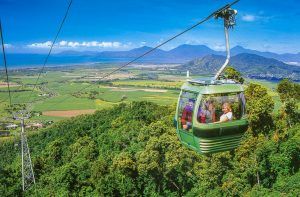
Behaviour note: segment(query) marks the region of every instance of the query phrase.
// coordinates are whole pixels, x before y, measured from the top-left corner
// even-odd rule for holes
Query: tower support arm
[[[228,27],[224,26],[225,37],[226,43],[226,59],[224,63],[220,69],[219,70],[214,77],[215,80],[217,80],[221,74],[225,69],[228,64],[229,64],[230,56],[230,49],[229,40]]]

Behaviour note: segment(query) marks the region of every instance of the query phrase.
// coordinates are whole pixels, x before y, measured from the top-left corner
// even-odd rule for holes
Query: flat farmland
[[[112,107],[123,102],[142,101],[147,101],[156,103],[160,105],[174,105],[177,101],[180,92],[180,88],[186,79],[184,75],[176,75],[160,69],[156,70],[151,67],[144,67],[139,69],[137,66],[123,70],[115,74],[108,78],[102,79],[101,77],[115,69],[115,65],[109,65],[95,64],[97,65],[87,67],[83,66],[48,68],[41,76],[39,82],[35,88],[34,87],[39,70],[37,69],[12,72],[10,76],[13,104],[18,104],[29,103],[29,108],[34,111],[40,112],[41,116],[33,116],[32,119],[41,121],[50,120],[56,121],[82,114],[93,113],[94,111]],[[246,80],[249,82],[259,83],[267,88],[269,93],[275,100],[275,109],[278,110],[281,104],[278,95],[275,90],[276,83],[260,80]],[[3,110],[8,104],[8,93],[5,87],[6,83],[2,80],[3,84],[0,89],[0,101],[2,106],[0,113],[5,114]],[[153,75],[156,79],[152,79]]]
[[[130,86],[141,87],[158,88],[175,89],[180,89],[180,88],[184,81],[169,81],[151,80],[121,80],[119,81],[115,81],[111,83],[116,86]]]

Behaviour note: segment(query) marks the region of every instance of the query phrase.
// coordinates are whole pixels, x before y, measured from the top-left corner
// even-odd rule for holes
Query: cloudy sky
[[[107,50],[126,50],[145,45],[153,47],[171,36],[192,25],[212,12],[230,1],[219,0],[129,0],[74,0],[70,12],[53,51],[56,52],[67,50],[96,50],[100,51]],[[242,0],[233,7],[238,10],[237,25],[234,29],[230,31],[231,46],[240,45],[246,48],[281,53],[300,53],[300,16],[299,1],[295,0]],[[61,20],[68,5],[68,0],[0,0],[0,13],[7,51],[18,53],[46,53],[56,33]],[[204,44],[216,50],[224,50],[224,39],[222,21],[213,19],[208,22],[185,34],[164,47],[167,51],[181,44]]]

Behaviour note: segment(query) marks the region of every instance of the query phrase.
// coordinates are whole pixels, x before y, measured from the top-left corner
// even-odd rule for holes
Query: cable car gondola
[[[242,85],[232,80],[220,80],[219,77],[229,63],[230,55],[228,33],[228,28],[232,27],[235,23],[235,16],[238,11],[228,8],[215,14],[215,18],[223,18],[226,42],[227,59],[221,68],[213,78],[199,79],[189,80],[185,82],[181,88],[181,92],[179,97],[174,121],[179,139],[183,144],[196,151],[202,154],[220,152],[234,149],[239,145],[241,138],[248,127],[248,123],[245,114],[245,105],[244,90]]]

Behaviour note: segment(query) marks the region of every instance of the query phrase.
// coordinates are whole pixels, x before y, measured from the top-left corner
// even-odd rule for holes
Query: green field
[[[31,110],[41,112],[63,110],[71,110],[100,109],[106,108],[122,102],[140,101],[145,100],[157,103],[163,105],[167,105],[176,103],[182,81],[160,80],[162,81],[146,80],[126,79],[126,76],[138,75],[145,71],[133,69],[129,72],[125,71],[116,74],[116,79],[110,79],[109,83],[103,83],[99,84],[91,82],[90,78],[81,78],[87,76],[99,77],[105,73],[110,72],[113,67],[109,67],[105,66],[104,68],[81,68],[83,67],[69,69],[63,68],[57,71],[51,69],[41,75],[39,82],[33,91],[33,84],[35,84],[37,76],[37,70],[30,72],[25,70],[24,73],[18,72],[10,72],[10,79],[11,83],[19,85],[18,87],[12,87],[12,104],[18,104],[27,103]],[[65,118],[63,117],[45,116],[32,116],[32,120],[44,121],[49,120],[57,121]],[[5,87],[1,87],[0,98],[3,106],[8,104],[8,95]],[[92,93],[94,94],[93,99],[88,96]],[[119,81],[120,75],[122,79]],[[2,115],[4,115],[2,110]]]
[[[23,70],[23,72],[10,72],[10,81],[14,84],[19,86],[11,88],[12,102],[15,104],[29,103],[30,110],[41,112],[63,110],[73,110],[100,109],[107,108],[122,102],[141,101],[145,100],[164,105],[176,104],[181,85],[185,80],[185,76],[171,74],[167,71],[149,69],[143,68],[144,69],[130,68],[119,72],[111,76],[108,80],[97,83],[91,82],[96,80],[113,69],[116,65],[108,65],[100,64],[92,67],[83,67],[83,66],[55,68],[47,68],[46,72],[42,73],[38,84],[33,91],[33,85],[36,81],[38,70]],[[258,83],[266,87],[269,93],[275,101],[275,110],[278,110],[281,104],[278,95],[275,90],[277,83],[260,80],[253,80],[247,79],[246,82]],[[2,111],[8,103],[8,95],[5,87],[1,86],[0,91],[1,110],[2,116],[7,115]],[[66,117],[43,116],[35,116],[31,118],[32,120],[45,121],[49,120],[58,121]],[[146,78],[149,73],[157,78],[156,79]]]

